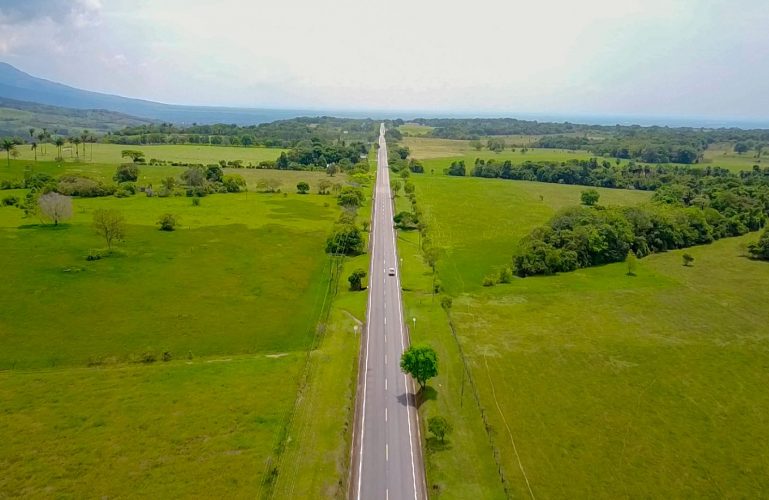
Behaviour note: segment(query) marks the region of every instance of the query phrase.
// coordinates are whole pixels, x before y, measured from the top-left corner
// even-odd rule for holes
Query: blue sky
[[[756,0],[631,0],[533,1],[341,0],[219,1],[179,0],[0,0],[0,59],[34,75],[92,90],[173,103],[240,106],[333,109],[383,109],[468,112],[726,117],[763,120],[769,117],[769,2]]]

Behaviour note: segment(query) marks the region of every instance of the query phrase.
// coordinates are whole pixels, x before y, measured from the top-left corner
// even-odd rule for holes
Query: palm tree
[[[35,163],[36,161],[37,163],[37,146],[38,146],[36,142],[32,142],[31,144],[31,148],[34,152]]]
[[[16,150],[16,142],[12,139],[6,139],[8,138],[2,140],[2,142],[0,145],[0,149],[7,153],[7,165],[10,169],[10,158],[11,152]]]
[[[79,146],[81,142],[81,140],[79,137],[75,137],[70,139],[70,142],[75,145],[76,149],[76,153],[78,160],[79,158]]]
[[[86,145],[88,141],[89,137],[89,131],[85,128],[81,133],[81,134],[80,138],[83,145],[84,159],[86,156]]]
[[[45,132],[41,132],[37,134],[38,143],[42,146],[43,150],[42,148],[41,154],[45,155],[44,141],[47,139]]]
[[[65,140],[61,137],[57,137],[54,143],[57,146],[58,150],[58,158],[62,160],[62,148],[65,143]]]

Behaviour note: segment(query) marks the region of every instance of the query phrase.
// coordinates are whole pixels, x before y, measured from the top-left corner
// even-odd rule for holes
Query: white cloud
[[[263,1],[145,0],[81,0],[67,4],[61,19],[48,15],[19,20],[20,13],[0,7],[0,29],[11,35],[0,40],[0,53],[23,69],[91,89],[178,103],[288,107],[555,112],[766,116],[769,106],[765,98],[769,69],[760,59],[769,51],[769,34],[762,27],[769,18],[769,4],[760,0],[719,1],[715,0],[636,0],[534,1],[508,0],[442,1],[298,0]]]

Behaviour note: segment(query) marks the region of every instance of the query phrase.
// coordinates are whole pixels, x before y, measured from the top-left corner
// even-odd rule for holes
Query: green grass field
[[[581,193],[586,187],[496,179],[468,178],[425,174],[410,176],[417,189],[418,198],[430,227],[433,244],[445,248],[449,256],[439,266],[443,285],[450,293],[455,294],[479,288],[485,275],[509,263],[520,239],[534,227],[544,223],[559,209],[579,203]],[[610,205],[639,204],[652,198],[650,192],[598,188],[601,204]]]
[[[426,135],[432,131],[434,127],[422,125],[415,123],[406,123],[398,127],[398,130],[405,136],[417,137]]]
[[[519,148],[514,152],[509,149],[499,153],[492,152],[485,148],[477,151],[470,145],[471,141],[421,137],[416,133],[403,139],[403,144],[409,147],[412,157],[421,160],[425,167],[425,171],[429,173],[432,168],[437,175],[453,161],[464,160],[470,169],[477,157],[486,160],[493,159],[500,161],[511,160],[514,164],[526,161],[567,161],[571,159],[587,159],[597,156],[587,151],[574,151],[559,149],[531,148],[525,153],[521,153]],[[694,166],[719,166],[735,172],[752,169],[755,164],[761,165],[760,159],[754,157],[754,151],[740,155],[733,152],[733,144],[712,144],[705,152],[703,162]],[[501,136],[510,144],[528,144],[538,136]],[[613,157],[607,160],[614,162]],[[621,163],[628,163],[625,159]]]
[[[66,162],[80,160],[85,163],[103,163],[118,164],[128,160],[121,158],[121,151],[126,150],[138,150],[144,152],[146,160],[154,159],[178,162],[208,164],[217,163],[221,160],[232,161],[241,160],[246,164],[250,163],[254,164],[266,160],[276,160],[283,150],[274,148],[218,146],[208,145],[128,145],[95,143],[86,145],[84,152],[82,145],[77,148],[67,143],[62,149],[62,156]],[[47,144],[38,148],[38,160],[52,161],[57,153],[57,148],[51,144]],[[29,146],[19,146],[16,150],[20,153],[19,160],[34,160],[34,153]]]
[[[84,497],[132,494],[151,497],[200,495],[256,497],[290,491],[307,497],[340,496],[346,478],[358,339],[349,329],[350,314],[361,318],[366,296],[340,290],[337,303],[328,282],[333,262],[324,253],[325,240],[340,211],[333,196],[295,194],[295,183],[307,180],[315,190],[324,173],[234,169],[253,185],[260,178],[280,178],[284,194],[245,193],[208,195],[195,207],[187,197],[148,198],[141,194],[128,198],[73,199],[74,218],[58,227],[43,224],[14,207],[0,207],[0,253],[14,265],[2,268],[6,285],[0,293],[0,406],[3,410],[0,492],[14,496]],[[115,253],[99,261],[85,261],[89,250],[106,246],[90,226],[93,210],[110,207],[123,212],[129,226]],[[34,168],[54,174],[79,173],[109,181],[116,165],[39,162]],[[160,232],[155,221],[165,212],[176,214],[180,222],[175,232]],[[181,174],[183,167],[140,167],[152,179]],[[28,161],[15,160],[0,178],[20,179]],[[365,254],[346,264],[367,267]],[[23,195],[25,190],[5,190],[0,196]],[[328,321],[318,326],[322,311],[328,311]],[[342,175],[329,180],[346,183]],[[145,364],[149,354],[157,361]]]
[[[508,262],[512,243],[561,204],[576,204],[579,187],[455,178],[414,176],[418,199],[427,213],[435,242],[450,249],[439,269],[440,279],[454,299],[450,315],[480,400],[479,412],[486,419],[510,494],[515,497],[530,496],[527,480],[535,497],[758,497],[769,487],[769,428],[766,421],[769,399],[765,390],[769,352],[765,305],[768,299],[769,265],[742,257],[746,243],[758,237],[754,234],[686,250],[696,258],[693,268],[681,266],[681,250],[640,259],[636,278],[627,276],[622,263],[550,277],[515,279],[512,284],[483,289],[478,280],[491,264]],[[408,314],[418,318],[415,338],[433,344],[444,354],[443,374],[431,383],[437,390],[436,402],[428,401],[424,413],[441,412],[465,430],[454,434],[462,453],[440,452],[430,456],[429,478],[449,498],[463,498],[472,482],[451,479],[471,477],[469,464],[487,462],[495,455],[486,451],[488,436],[478,435],[482,417],[467,414],[471,401],[458,387],[462,371],[446,347],[451,331],[429,303],[429,274],[419,262],[413,233],[401,237]],[[643,193],[615,191],[613,204],[642,202]],[[602,200],[608,203],[611,193],[602,193]]]

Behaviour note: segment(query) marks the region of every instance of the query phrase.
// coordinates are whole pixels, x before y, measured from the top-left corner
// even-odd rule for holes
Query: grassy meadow
[[[104,163],[117,164],[127,161],[121,157],[122,150],[138,150],[144,152],[146,160],[155,159],[175,162],[209,164],[217,163],[221,160],[232,161],[241,160],[246,164],[250,163],[254,164],[266,160],[276,160],[283,150],[278,148],[221,146],[211,145],[174,145],[170,144],[158,145],[129,145],[94,143],[87,144],[84,149],[82,144],[78,148],[68,143],[62,147],[62,156],[65,162],[78,161],[85,163]],[[55,158],[57,151],[56,145],[46,144],[40,146],[37,152],[38,160],[51,161]],[[34,160],[36,154],[29,147],[22,145],[17,148],[19,154],[18,160]]]
[[[640,259],[636,277],[626,276],[626,266],[620,263],[549,277],[514,279],[512,284],[483,288],[478,280],[495,263],[508,263],[515,241],[560,206],[577,203],[580,187],[425,175],[413,177],[419,202],[428,215],[433,241],[449,250],[439,267],[439,278],[454,301],[447,318],[430,296],[431,272],[421,263],[414,232],[400,235],[407,316],[417,318],[414,338],[437,347],[443,372],[433,382],[422,415],[442,414],[455,424],[450,451],[428,452],[428,476],[431,486],[445,498],[466,498],[475,483],[472,464],[493,462],[492,472],[500,465],[505,487],[510,496],[615,498],[620,497],[759,497],[769,486],[769,426],[766,421],[769,399],[764,388],[769,368],[769,335],[766,330],[769,265],[743,258],[745,245],[758,237],[752,234],[686,250],[695,257],[694,267],[683,267],[680,250]],[[634,192],[601,192],[602,203],[640,203],[649,194]],[[462,349],[469,379],[462,381],[464,369],[454,357]],[[494,492],[474,487],[471,494],[491,498]],[[480,405],[474,403],[472,387],[476,390]]]
[[[424,137],[423,134],[414,133],[404,137],[402,143],[409,147],[412,157],[421,160],[428,174],[432,168],[435,174],[439,174],[454,161],[464,160],[470,169],[477,157],[486,160],[493,159],[500,161],[511,160],[514,164],[529,161],[554,161],[561,162],[573,159],[584,160],[597,156],[589,151],[579,150],[574,151],[562,149],[530,148],[524,153],[516,145],[516,151],[506,150],[496,153],[484,148],[477,152],[471,145],[471,141]],[[754,165],[761,165],[761,159],[755,157],[754,150],[741,155],[733,152],[733,143],[714,143],[704,153],[703,162],[694,166],[719,166],[735,172],[752,169]],[[510,145],[528,144],[542,136],[498,136]],[[613,157],[607,160],[614,162]],[[627,159],[620,162],[627,163]]]
[[[276,178],[283,182],[282,193],[268,194],[250,192],[208,195],[195,207],[188,197],[74,198],[72,219],[56,227],[25,217],[17,207],[0,207],[0,252],[6,285],[0,292],[0,406],[4,415],[0,436],[0,491],[3,495],[70,497],[131,495],[142,496],[281,496],[285,490],[308,497],[340,495],[346,478],[358,342],[348,323],[362,318],[366,294],[346,292],[346,274],[351,266],[368,268],[366,254],[344,263],[340,284],[331,276],[335,263],[324,252],[325,240],[340,212],[333,197],[315,194],[323,173],[240,169],[225,169],[243,175],[252,188],[260,178]],[[111,255],[95,262],[84,259],[89,251],[107,246],[91,227],[92,213],[99,208],[118,209],[127,219],[126,235]],[[20,179],[26,166],[55,175],[77,172],[110,182],[117,164],[32,162],[16,160],[0,171],[0,178]],[[179,175],[184,168],[140,166],[140,184]],[[163,213],[173,213],[180,221],[174,232],[160,232],[156,223]],[[297,195],[294,185],[302,179],[312,186],[311,194]],[[0,196],[23,196],[26,190],[4,190]],[[329,180],[346,183],[343,175]]]

